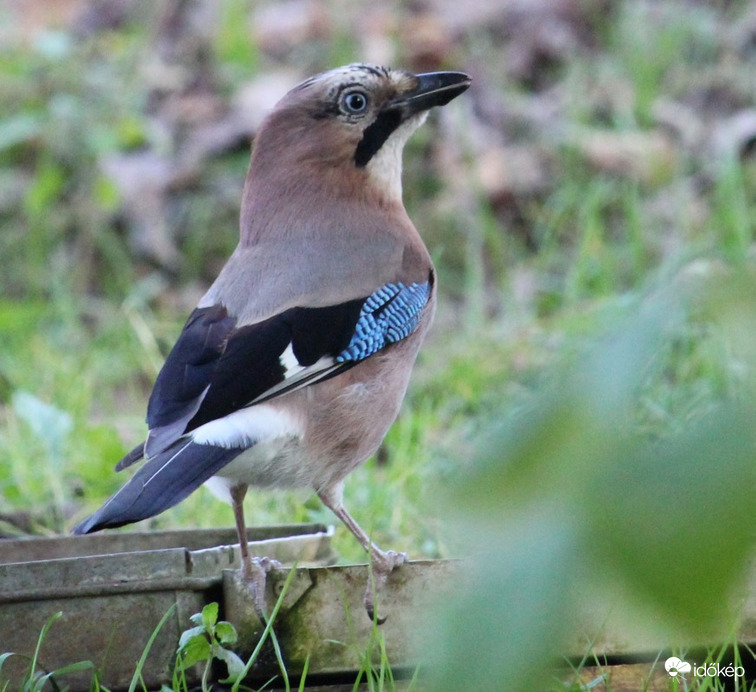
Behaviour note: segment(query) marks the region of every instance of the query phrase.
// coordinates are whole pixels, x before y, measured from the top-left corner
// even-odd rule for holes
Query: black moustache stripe
[[[354,161],[356,166],[360,168],[366,166],[371,159],[375,155],[390,136],[402,122],[402,117],[399,110],[393,109],[381,112],[374,122],[364,130],[363,136],[356,148],[354,155]]]

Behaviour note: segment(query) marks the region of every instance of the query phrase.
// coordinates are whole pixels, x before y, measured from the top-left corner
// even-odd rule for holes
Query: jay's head
[[[301,83],[282,98],[267,118],[256,137],[251,173],[269,180],[285,168],[289,180],[301,176],[318,179],[326,186],[335,175],[340,187],[353,194],[356,185],[372,187],[388,200],[401,200],[401,159],[403,146],[413,131],[423,123],[430,108],[444,105],[465,91],[471,83],[469,75],[457,72],[442,72],[419,74],[362,64],[353,64],[317,75]]]

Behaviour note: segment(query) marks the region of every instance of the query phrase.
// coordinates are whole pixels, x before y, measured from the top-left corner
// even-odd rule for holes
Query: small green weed
[[[195,626],[183,632],[179,641],[178,654],[178,669],[182,673],[196,664],[205,662],[201,682],[203,692],[208,692],[212,662],[216,658],[227,665],[229,679],[236,680],[243,673],[245,665],[239,656],[227,647],[237,643],[238,634],[232,624],[225,621],[218,621],[218,603],[213,602],[206,605],[201,612],[189,617]]]
[[[185,672],[195,664],[204,663],[201,682],[203,692],[210,692],[212,666],[214,659],[223,662],[226,666],[228,674],[222,683],[231,685],[232,692],[242,689],[242,683],[258,659],[265,642],[270,636],[285,688],[289,692],[291,687],[282,652],[274,630],[273,626],[296,570],[295,566],[290,571],[283,585],[281,593],[268,619],[264,630],[254,650],[245,663],[230,647],[238,641],[238,635],[232,623],[218,620],[219,608],[218,603],[213,602],[206,605],[201,612],[193,615],[189,618],[195,626],[183,632],[180,639],[177,654],[177,666],[174,675],[174,690],[182,690],[185,685]]]
[[[259,642],[247,661],[243,661],[231,648],[237,641],[237,632],[231,623],[218,620],[219,606],[216,602],[209,603],[199,612],[189,617],[194,626],[183,632],[178,643],[176,662],[170,686],[164,684],[160,692],[189,692],[190,688],[186,673],[193,666],[204,663],[201,679],[202,692],[210,692],[212,685],[211,675],[213,662],[217,659],[227,666],[228,676],[220,682],[230,685],[233,692],[251,689],[242,685],[243,681],[256,662],[266,640],[270,637],[273,645],[285,689],[290,692],[291,686],[280,647],[273,626],[295,572],[293,567],[285,581],[280,595],[267,621]],[[91,661],[76,662],[48,672],[41,666],[39,656],[42,645],[53,625],[64,613],[58,612],[47,621],[40,632],[34,653],[30,658],[11,652],[0,653],[0,692],[42,692],[47,690],[62,692],[69,688],[60,686],[59,679],[69,674],[93,671],[89,692],[108,692],[108,688],[100,682],[98,672]],[[129,687],[128,692],[148,692],[143,675],[144,668],[157,636],[176,609],[175,604],[167,610],[151,634],[136,665]],[[4,664],[13,657],[28,658],[28,664],[19,681],[10,679],[3,671]],[[300,685],[302,690],[308,667],[306,662]]]

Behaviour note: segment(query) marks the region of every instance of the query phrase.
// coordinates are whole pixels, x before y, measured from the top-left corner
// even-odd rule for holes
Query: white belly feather
[[[239,410],[222,418],[203,424],[192,433],[192,439],[196,443],[232,448],[239,447],[246,448],[237,457],[206,482],[209,489],[222,499],[229,500],[229,487],[242,484],[264,487],[312,487],[315,465],[303,456],[304,451],[301,442],[303,428],[300,422],[288,412],[273,406],[262,404]]]

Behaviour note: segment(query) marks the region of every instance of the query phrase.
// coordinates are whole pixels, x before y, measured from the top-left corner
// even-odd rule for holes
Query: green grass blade
[[[0,674],[2,674],[2,669],[5,662],[12,656],[17,655],[12,652],[7,652],[0,655]],[[9,683],[7,681],[2,688],[2,692],[4,692],[7,687]]]
[[[265,641],[271,632],[284,598],[290,586],[296,572],[296,563],[290,570],[285,581],[281,592],[271,614],[266,623],[265,628],[258,643],[252,653],[243,670],[231,688],[231,692],[238,692],[242,681],[246,676],[259,655]]]
[[[61,610],[51,616],[47,621],[40,632],[30,666],[28,676],[28,680],[31,681],[34,677],[38,662],[40,650],[46,636],[55,621],[57,621],[63,614]]]
[[[310,659],[310,655],[308,654],[305,660],[298,688],[298,692],[304,692],[305,689],[306,679],[309,667]]]
[[[291,692],[290,682],[283,658],[282,652],[274,629],[271,627],[270,634],[276,657],[282,676],[284,683],[286,692]]]
[[[60,689],[55,678],[57,676],[94,669],[94,665],[92,661],[82,661],[70,664],[51,672],[45,674],[36,679],[34,687],[35,692],[43,692],[46,682],[50,682],[55,691]]]
[[[166,612],[152,633],[141,656],[127,692],[135,692],[137,684],[142,680],[142,671],[152,646],[158,634],[166,622],[176,609],[176,604],[173,604]]]

